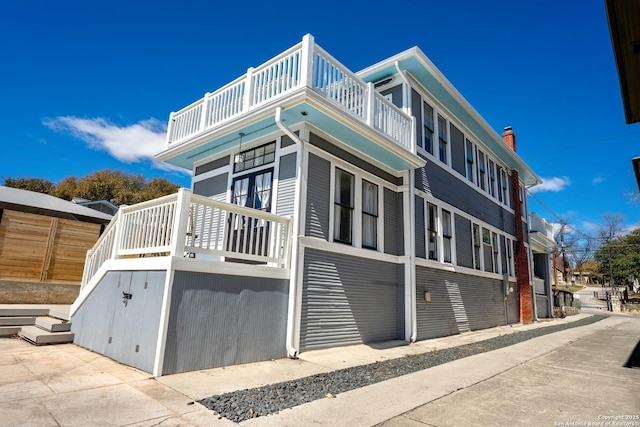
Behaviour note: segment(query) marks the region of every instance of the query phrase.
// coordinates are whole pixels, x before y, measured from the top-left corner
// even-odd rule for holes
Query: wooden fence
[[[10,280],[34,282],[71,283],[77,284],[81,282],[86,254],[99,238],[101,225],[97,224],[8,210],[0,210],[0,280]]]

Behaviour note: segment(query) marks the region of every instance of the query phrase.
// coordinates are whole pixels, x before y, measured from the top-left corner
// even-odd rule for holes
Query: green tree
[[[52,182],[46,179],[36,178],[4,178],[4,185],[8,187],[31,191],[47,194],[53,189],[54,185]]]
[[[90,200],[108,200],[119,206],[125,204],[130,205],[175,193],[180,187],[163,178],[154,178],[147,182],[142,174],[132,174],[117,170],[105,170],[97,171],[79,178],[72,176],[67,177],[55,185],[48,180],[33,178],[5,178],[5,185],[17,188],[49,194],[67,200],[78,197]]]
[[[612,275],[614,282],[620,285],[627,285],[631,283],[634,278],[640,278],[640,227],[625,235],[616,237],[602,244],[602,245],[595,254],[595,259],[600,263],[598,272],[606,276]]]

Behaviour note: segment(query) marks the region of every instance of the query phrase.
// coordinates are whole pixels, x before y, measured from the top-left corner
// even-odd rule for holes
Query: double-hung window
[[[378,205],[378,186],[365,180],[362,180],[362,248],[377,249]]]
[[[428,244],[428,255],[429,259],[436,260],[438,259],[437,240],[438,235],[437,230],[437,207],[427,202],[427,222]]]
[[[354,202],[355,176],[336,167],[335,178],[334,213],[334,241],[352,245],[353,237],[353,220]]]
[[[465,140],[466,154],[466,177],[470,182],[474,182],[474,153],[473,149],[474,147],[472,142],[467,139]]]
[[[500,200],[506,205],[509,205],[508,193],[507,174],[505,170],[501,168],[500,171],[500,181],[501,186],[500,190],[501,198]]]
[[[480,270],[481,268],[481,262],[480,258],[481,250],[480,252],[481,246],[480,226],[476,223],[472,224],[473,254],[473,261],[475,269]]]
[[[452,229],[451,214],[449,211],[442,209],[442,225],[443,247],[443,261],[447,263],[452,263],[452,245],[451,247],[452,239]]]
[[[446,120],[442,116],[438,115],[438,123],[439,145],[439,160],[445,164],[448,162],[447,155],[448,135],[447,124]]]
[[[507,264],[508,272],[509,276],[515,276],[514,255],[514,242],[510,239],[506,238],[506,243],[507,249],[506,247],[507,257]]]
[[[424,149],[431,154],[433,154],[433,137],[434,129],[433,112],[433,108],[423,101],[423,137]]]
[[[485,155],[482,151],[478,150],[478,185],[482,190],[486,190],[486,160]]]
[[[498,234],[494,232],[492,232],[492,239],[493,261],[493,271],[494,273],[498,273],[500,272],[499,265],[499,253],[498,238]]]
[[[489,192],[491,196],[495,198],[496,192],[496,174],[495,165],[493,161],[489,159],[488,165],[489,163]]]
[[[493,262],[491,244],[491,233],[487,228],[482,228],[483,253],[485,256],[488,255],[490,256],[484,258],[484,262],[485,266],[484,270],[488,272],[493,272]]]

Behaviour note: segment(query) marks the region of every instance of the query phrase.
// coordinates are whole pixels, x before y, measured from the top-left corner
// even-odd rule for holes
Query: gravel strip
[[[462,358],[516,344],[537,337],[567,329],[592,324],[606,317],[595,315],[574,322],[507,334],[470,344],[387,360],[366,365],[358,366],[251,389],[246,389],[204,398],[198,402],[231,421],[240,422],[248,419],[276,413],[282,410],[323,398],[330,398],[344,392],[422,370]]]

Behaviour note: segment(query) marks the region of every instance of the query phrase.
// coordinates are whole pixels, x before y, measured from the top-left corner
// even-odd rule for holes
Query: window
[[[519,192],[520,204],[521,214],[524,218],[526,216],[525,211],[524,200],[525,202],[525,192],[523,187],[521,186],[519,186]]]
[[[433,135],[434,131],[433,114],[433,109],[425,101],[423,104],[423,128],[424,149],[431,154],[433,154]]]
[[[452,233],[451,212],[442,209],[442,224],[443,246],[443,261],[448,263],[452,263],[452,249],[451,247]]]
[[[486,255],[487,253],[492,254],[491,244],[491,233],[487,228],[482,228],[482,233],[483,249],[487,249],[482,252]],[[492,255],[491,254],[489,259],[485,258],[484,261],[485,265],[484,271],[493,272],[494,268]]]
[[[275,142],[271,142],[271,143],[249,150],[244,151],[240,153],[235,157],[234,166],[234,173],[244,171],[256,167],[274,162],[275,158]]]
[[[500,200],[505,204],[508,205],[508,193],[507,174],[505,170],[501,168],[500,169],[500,181],[501,187],[499,191],[500,191],[501,196]]]
[[[352,244],[353,213],[354,207],[354,184],[355,180],[354,175],[348,173],[340,169],[336,169],[335,178],[334,213],[334,241],[348,244]]]
[[[466,146],[466,176],[469,181],[474,182],[474,161],[473,144],[466,138],[465,148]]]
[[[480,251],[481,246],[480,233],[480,228],[478,224],[472,224],[473,252],[474,269],[481,270]]]
[[[237,205],[251,208],[269,212],[271,209],[271,189],[273,169],[265,170],[235,178],[232,187],[232,203]]]
[[[478,151],[478,185],[482,190],[486,190],[486,169],[485,156],[483,152],[479,150]]]
[[[515,276],[514,259],[514,242],[510,239],[506,239],[507,253],[507,262],[508,274],[511,276]]]
[[[499,254],[498,249],[499,251],[498,242],[498,237],[497,233],[493,232],[492,234],[492,238],[493,260],[493,272],[495,273],[499,273],[499,260],[498,256]]]
[[[362,247],[372,249],[377,249],[377,234],[378,212],[378,186],[363,179],[362,184]]]
[[[448,142],[447,127],[447,122],[442,116],[438,115],[438,123],[439,145],[439,160],[444,163],[447,163],[447,146]]]
[[[495,165],[493,161],[489,159],[488,165],[489,163],[489,194],[493,197],[495,198],[496,194],[496,174]]]
[[[427,205],[427,221],[428,243],[428,255],[429,259],[436,260],[438,259],[437,244],[437,207],[429,203]]]

